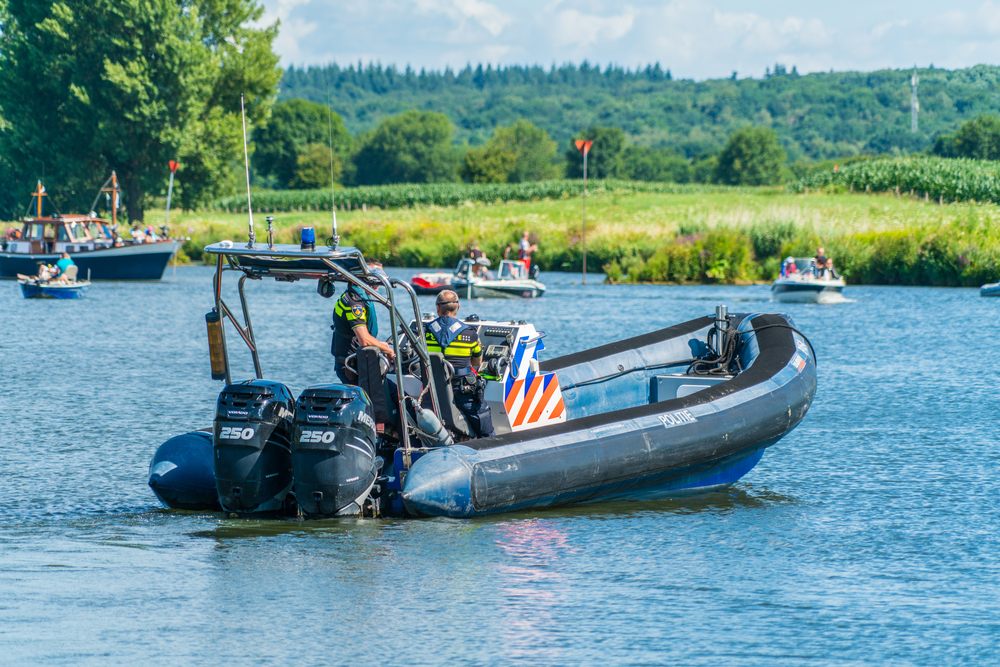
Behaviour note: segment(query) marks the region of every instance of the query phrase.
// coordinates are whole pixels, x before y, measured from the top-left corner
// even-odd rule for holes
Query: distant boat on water
[[[985,284],[980,287],[980,297],[1000,297],[1000,283],[993,283],[991,284]]]
[[[33,275],[37,273],[39,264],[55,264],[63,252],[69,253],[80,271],[95,280],[161,280],[167,265],[181,245],[178,241],[169,239],[140,242],[131,239],[125,240],[118,236],[116,212],[119,193],[117,179],[114,172],[109,180],[110,187],[101,188],[112,195],[114,202],[110,205],[112,220],[104,220],[93,215],[73,214],[60,214],[44,215],[44,199],[47,195],[40,181],[32,195],[32,207],[36,215],[22,220],[22,227],[0,243],[0,279],[16,279],[20,274]]]

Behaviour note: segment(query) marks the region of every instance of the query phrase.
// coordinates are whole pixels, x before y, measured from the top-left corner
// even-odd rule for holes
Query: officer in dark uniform
[[[428,352],[442,353],[455,369],[452,385],[456,408],[462,413],[475,437],[489,437],[495,435],[490,409],[484,398],[485,380],[474,373],[482,361],[482,350],[476,330],[455,317],[459,309],[458,295],[453,291],[444,290],[437,296],[436,307],[439,317],[426,325],[425,335]]]
[[[333,330],[332,353],[335,358],[335,371],[339,379],[345,384],[349,383],[345,371],[345,359],[360,347],[375,346],[391,360],[394,356],[393,348],[388,344],[377,339],[377,324],[372,304],[361,296],[360,290],[353,286],[349,286],[336,303],[333,315]],[[381,265],[373,260],[368,260],[369,269],[380,269]]]

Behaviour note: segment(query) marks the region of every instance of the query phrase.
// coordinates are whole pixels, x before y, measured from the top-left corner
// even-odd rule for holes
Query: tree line
[[[621,127],[593,126],[571,137],[565,151],[543,130],[524,118],[497,128],[483,146],[455,144],[453,123],[442,113],[411,110],[385,119],[372,130],[352,138],[341,118],[323,105],[302,100],[289,100],[275,104],[270,118],[254,135],[255,152],[252,159],[257,185],[273,189],[304,189],[329,187],[332,181],[344,185],[378,185],[398,183],[511,183],[582,177],[582,157],[574,143],[577,138],[594,141],[588,157],[589,177],[680,183],[718,183],[744,185],[774,184],[781,180],[787,159],[776,134],[768,128],[747,127],[734,131],[720,153],[692,160],[667,147],[656,148],[632,144]]]

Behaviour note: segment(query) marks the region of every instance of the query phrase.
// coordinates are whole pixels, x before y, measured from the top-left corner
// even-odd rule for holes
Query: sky
[[[733,75],[760,77],[777,62],[802,73],[934,66],[952,69],[981,64],[1000,64],[1000,5],[992,2],[955,2],[842,0],[808,3],[779,0],[638,0],[620,2],[600,0],[262,0],[266,11],[261,23],[282,22],[275,46],[284,66],[369,61],[428,69],[461,68],[468,63],[516,64],[613,63],[632,68],[658,62],[676,77],[701,80]]]

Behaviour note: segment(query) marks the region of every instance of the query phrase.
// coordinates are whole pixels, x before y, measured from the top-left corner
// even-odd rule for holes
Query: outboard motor
[[[293,398],[288,388],[279,383],[265,380],[253,380],[242,383],[227,385],[219,396],[214,427],[214,469],[220,504],[224,511],[237,513],[276,512],[286,508],[286,496],[292,487],[291,446],[294,408]]]
[[[369,398],[360,387],[329,383],[305,389],[297,401],[292,458],[296,500],[303,512],[311,516],[360,514],[384,462],[376,454],[376,427]]]

